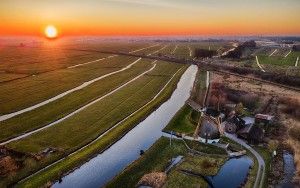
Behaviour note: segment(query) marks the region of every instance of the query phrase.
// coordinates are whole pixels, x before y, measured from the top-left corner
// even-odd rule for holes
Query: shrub
[[[289,135],[294,139],[298,141],[300,141],[300,127],[294,127],[296,126],[292,127],[293,128],[289,129]]]

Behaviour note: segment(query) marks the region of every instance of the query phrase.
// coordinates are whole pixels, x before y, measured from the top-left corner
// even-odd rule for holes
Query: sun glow
[[[45,31],[45,36],[50,39],[52,39],[56,38],[58,33],[56,27],[52,25],[48,25],[45,29],[44,33]]]

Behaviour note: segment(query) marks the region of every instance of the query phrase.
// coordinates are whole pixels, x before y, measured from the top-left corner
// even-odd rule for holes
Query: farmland
[[[287,57],[274,54],[273,56],[263,55],[258,56],[259,60],[261,64],[268,64],[280,66],[295,66],[295,64],[298,56],[299,58],[300,54],[299,52],[291,52]],[[288,53],[287,51],[286,53]]]
[[[149,41],[132,42],[118,41],[102,41],[92,40],[87,42],[77,41],[58,42],[59,46],[54,42],[49,46],[42,43],[20,46],[16,43],[1,48],[2,52],[0,58],[3,62],[0,66],[0,139],[0,147],[7,152],[12,164],[16,164],[16,168],[1,175],[0,186],[14,185],[32,187],[39,187],[46,184],[50,185],[81,165],[86,164],[98,154],[106,151],[120,141],[150,115],[170,98],[180,79],[187,69],[188,65],[168,62],[168,58],[182,60],[190,60],[202,68],[202,63],[222,63],[241,68],[245,67],[260,71],[253,60],[253,55],[257,55],[262,66],[268,71],[269,67],[277,67],[284,70],[294,66],[293,61],[299,56],[298,52],[291,51],[287,48],[279,49],[263,48],[248,56],[243,59],[228,59],[217,56],[210,58],[194,58],[194,49],[216,50],[218,54],[233,47],[237,43],[226,41],[211,42]],[[185,184],[207,186],[207,180],[186,175],[182,170],[190,169],[194,173],[206,176],[215,175],[224,163],[226,159],[217,160],[211,156],[228,155],[226,151],[217,146],[199,143],[193,139],[201,114],[185,103],[177,113],[172,115],[172,119],[163,130],[167,132],[171,131],[188,137],[184,142],[179,140],[174,141],[173,148],[169,147],[168,139],[161,138],[139,159],[128,167],[109,183],[108,187],[121,184],[130,187],[135,185],[144,174],[154,171],[162,171],[169,162],[170,158],[180,155],[185,156],[185,161],[169,173],[166,183],[166,187],[181,187]],[[204,67],[195,72],[196,80],[190,80],[194,85],[190,98],[202,106],[206,88],[207,69]],[[251,172],[247,185],[255,182],[257,166],[255,159],[255,168]],[[205,153],[206,157],[198,157],[188,154],[187,150]],[[205,163],[214,165],[205,175],[202,166]],[[218,80],[232,78],[225,75]],[[214,81],[209,81],[215,87],[219,86]],[[128,175],[133,179],[128,181]],[[228,79],[224,87],[228,86]]]
[[[0,122],[1,134],[1,141],[3,141],[20,136],[17,140],[8,142],[5,146],[17,152],[37,155],[49,148],[54,148],[55,152],[46,156],[41,160],[36,160],[29,156],[18,159],[23,165],[11,178],[0,180],[0,185],[6,185],[26,176],[39,169],[58,160],[90,143],[126,117],[138,110],[138,114],[131,118],[121,127],[114,128],[112,132],[87,149],[80,150],[71,160],[71,165],[67,162],[58,168],[62,171],[67,172],[81,163],[91,156],[105,148],[133,127],[139,121],[152,111],[162,102],[167,99],[175,88],[176,83],[187,67],[183,65],[132,57],[120,56],[107,58],[109,55],[90,52],[91,59],[76,59],[76,63],[60,63],[65,65],[48,69],[48,65],[53,58],[51,55],[45,56],[45,60],[38,64],[42,67],[37,75],[21,77],[17,79],[1,83],[1,113],[6,114],[32,106],[33,108]],[[164,50],[165,54],[171,53],[172,49],[159,45],[148,44],[139,46],[143,48],[138,50],[126,50],[133,53],[154,54]],[[15,51],[25,57],[22,65],[16,65],[15,71],[23,66],[29,70],[35,69],[28,62],[28,68],[26,62],[35,53],[39,53],[36,47],[34,50],[26,52]],[[46,103],[42,102],[83,84],[83,87]],[[46,172],[48,178],[54,180],[58,177],[50,172]],[[90,63],[88,62],[99,58],[104,58],[103,60]],[[9,65],[3,65],[2,69],[8,69]],[[71,54],[79,51],[71,49]],[[44,179],[41,185],[49,180]],[[156,98],[158,91],[162,93]],[[54,51],[47,51],[51,53],[57,53]],[[23,136],[27,132],[31,134]],[[25,71],[24,75],[30,73]],[[35,107],[39,103],[43,104]]]

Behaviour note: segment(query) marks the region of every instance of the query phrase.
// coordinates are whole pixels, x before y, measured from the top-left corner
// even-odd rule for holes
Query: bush
[[[289,129],[289,135],[294,139],[298,141],[300,141],[300,127],[291,127],[293,128]]]
[[[279,101],[281,104],[284,104],[283,111],[285,113],[290,115],[299,120],[300,120],[300,106],[299,102],[295,99],[287,98],[280,98]]]
[[[201,163],[201,167],[204,169],[210,168],[214,166],[215,164],[212,163],[212,162],[205,158]]]
[[[210,58],[218,53],[215,51],[203,49],[195,49],[194,57],[199,58]]]

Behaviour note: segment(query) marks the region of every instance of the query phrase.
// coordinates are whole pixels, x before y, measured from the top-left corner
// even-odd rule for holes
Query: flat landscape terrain
[[[284,167],[276,165],[284,162],[283,153],[287,151],[292,152],[295,161],[299,160],[299,152],[295,148],[299,146],[298,125],[299,90],[296,85],[299,73],[298,61],[300,53],[290,47],[257,45],[244,47],[244,42],[229,40],[138,40],[108,40],[93,38],[84,41],[72,38],[62,40],[46,41],[41,39],[21,40],[9,40],[1,44],[0,67],[0,187],[14,186],[19,187],[68,186],[68,183],[59,185],[63,179],[73,175],[77,168],[91,163],[107,151],[112,153],[119,140],[123,145],[128,137],[142,122],[155,113],[175,95],[182,97],[189,95],[171,116],[167,110],[160,120],[167,119],[164,127],[156,130],[159,123],[154,120],[151,125],[156,132],[151,138],[151,128],[134,136],[139,139],[148,136],[142,148],[136,147],[126,154],[118,153],[121,158],[116,164],[110,164],[109,169],[116,167],[113,175],[108,177],[94,186],[103,185],[107,187],[132,187],[143,184],[143,180],[155,175],[164,179],[164,187],[178,187],[195,186],[208,187],[213,185],[220,186],[224,177],[233,177],[230,168],[242,175],[234,181],[226,181],[226,185],[251,187],[256,186],[278,185],[285,175],[276,178],[274,174],[276,170],[283,171]],[[231,111],[238,114],[237,118],[255,118],[256,113],[264,113],[277,117],[270,128],[264,127],[265,138],[258,147],[250,143],[251,139],[243,139],[238,135],[228,136],[224,122],[228,121]],[[283,76],[278,80],[263,79],[275,73]],[[179,92],[181,82],[186,83],[185,88],[190,83],[191,87]],[[280,154],[272,159],[272,152],[275,145]],[[279,144],[278,134],[282,134],[286,141]],[[293,76],[293,83],[281,84]],[[208,134],[203,132],[215,130],[219,133]],[[172,166],[177,157],[180,162]],[[205,129],[210,124],[216,127]],[[115,161],[117,156],[111,156]],[[262,126],[253,122],[255,126]]]
[[[0,123],[1,131],[0,140],[3,145],[13,152],[9,159],[18,167],[9,178],[1,179],[1,186],[13,183],[54,162],[76,151],[89,144],[110,129],[115,130],[108,135],[109,140],[100,140],[101,147],[96,147],[98,151],[106,147],[136,124],[139,120],[152,111],[163,101],[167,99],[175,88],[178,81],[187,67],[183,65],[142,58],[99,53],[98,50],[120,52],[126,52],[132,54],[154,55],[160,53],[167,55],[176,54],[175,45],[148,42],[142,43],[93,43],[84,46],[69,42],[45,47],[44,43],[36,45],[22,46],[11,44],[1,50],[6,53],[1,53],[1,76]],[[68,172],[97,151],[81,150],[86,155],[74,155],[77,159],[73,165],[64,166],[58,170]],[[140,112],[135,121],[126,122],[122,129],[118,130],[113,127],[136,111]],[[58,175],[53,176],[49,173],[51,179],[55,180]],[[14,156],[15,152],[23,153],[19,156]],[[40,185],[48,182],[47,178]]]

